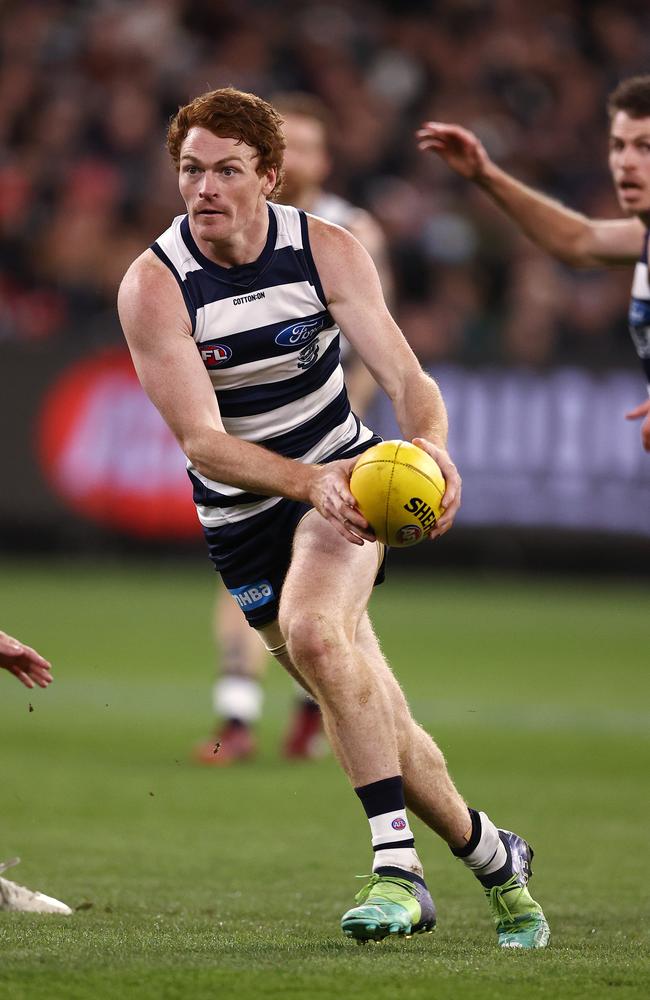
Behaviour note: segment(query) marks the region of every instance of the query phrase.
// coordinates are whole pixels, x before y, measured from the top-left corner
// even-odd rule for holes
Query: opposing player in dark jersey
[[[378,439],[350,410],[339,361],[340,328],[392,401],[402,434],[436,458],[446,480],[444,511],[432,534],[435,539],[450,529],[460,503],[460,478],[446,450],[447,416],[440,389],[424,372],[386,308],[372,258],[348,231],[271,200],[281,180],[284,141],[279,114],[266,101],[230,88],[206,93],[178,111],[168,131],[168,147],[179,172],[179,187],[187,210],[129,269],[119,290],[119,313],[139,378],[186,453],[197,507],[211,555],[228,589],[272,653],[319,701],[328,738],[369,819],[374,857],[372,876],[342,920],[343,932],[360,940],[431,930],[437,918],[407,816],[406,803],[478,877],[488,898],[503,948],[538,948],[548,943],[549,929],[541,909],[527,891],[532,850],[520,836],[497,828],[486,814],[468,808],[451,781],[442,753],[413,719],[402,692],[379,647],[367,613],[369,595],[383,567],[383,549],[356,506],[348,484],[356,456]]]
[[[608,103],[610,122],[609,147],[609,165],[620,206],[626,218],[614,220],[591,219],[569,209],[518,181],[493,163],[475,134],[457,125],[434,122],[426,122],[417,134],[420,149],[437,153],[453,170],[479,186],[539,246],[564,263],[580,267],[611,266],[636,263],[628,321],[634,345],[643,366],[650,396],[650,286],[648,274],[648,244],[650,221],[650,74],[626,79],[611,94]],[[641,437],[644,449],[650,452],[650,402],[649,398],[627,414],[628,419],[641,419]]]
[[[383,233],[379,225],[367,212],[325,189],[323,185],[331,170],[331,155],[329,149],[330,118],[326,107],[313,95],[292,92],[276,95],[271,101],[282,117],[286,145],[283,168],[283,184],[279,197],[280,201],[343,227],[353,234],[371,255],[379,274],[385,299],[391,302],[392,280]],[[218,767],[250,759],[256,752],[255,726],[261,714],[264,694],[262,680],[269,655],[249,627],[241,610],[224,588],[219,587],[215,604],[213,627],[220,671],[213,689],[213,707],[219,723],[215,735],[194,747],[194,759],[203,764]],[[319,705],[301,689],[296,695],[289,726],[283,740],[282,753],[290,759],[305,759],[320,756],[324,748]],[[343,339],[341,345],[347,392],[353,410],[362,420],[378,386],[368,369]]]
[[[12,674],[26,687],[32,689],[36,685],[45,689],[52,681],[51,664],[35,650],[4,632],[0,631],[0,667]],[[7,861],[0,861],[0,911],[59,914],[57,915],[71,915],[73,911],[67,904],[38,891],[34,891],[3,877],[4,872],[19,863],[20,858],[13,858]]]

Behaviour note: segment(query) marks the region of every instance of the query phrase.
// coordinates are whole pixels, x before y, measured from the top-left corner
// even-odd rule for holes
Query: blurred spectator
[[[422,167],[412,132],[425,117],[459,120],[478,133],[492,154],[519,177],[590,214],[616,214],[605,159],[604,97],[619,78],[646,70],[650,7],[636,0],[594,5],[577,0],[443,0],[402,5],[396,2],[264,0],[143,0],[139,4],[50,0],[6,0],[0,16],[0,340],[67,337],[119,339],[113,306],[118,281],[132,257],[181,209],[173,174],[161,149],[166,121],[178,105],[208,87],[231,84],[263,94],[294,88],[311,90],[328,104],[335,121],[332,189],[373,211],[384,226],[395,260],[397,317],[422,360],[505,361],[537,368],[560,361],[631,364],[623,319],[630,276],[575,274],[547,261],[515,236],[508,224],[445,171]]]

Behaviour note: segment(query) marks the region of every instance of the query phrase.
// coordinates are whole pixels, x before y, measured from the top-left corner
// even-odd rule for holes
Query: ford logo
[[[278,345],[295,348],[300,348],[311,342],[324,327],[326,322],[324,316],[317,319],[298,322],[281,330],[276,336],[275,341]]]

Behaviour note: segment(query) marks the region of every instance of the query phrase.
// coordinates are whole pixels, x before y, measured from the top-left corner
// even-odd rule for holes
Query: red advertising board
[[[128,353],[120,348],[112,348],[74,362],[57,376],[44,397],[37,419],[38,453],[44,477],[62,502],[77,513],[102,525],[137,537],[153,539],[180,539],[195,536],[200,532],[184,458],[177,442],[141,388]]]

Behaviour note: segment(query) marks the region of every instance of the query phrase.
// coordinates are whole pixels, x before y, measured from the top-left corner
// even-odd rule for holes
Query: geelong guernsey
[[[631,298],[628,315],[628,322],[631,336],[645,373],[649,394],[650,392],[650,289],[648,259],[648,250],[650,230],[646,231],[643,255],[636,265],[634,274]]]
[[[295,208],[268,203],[269,229],[265,247],[256,262],[230,268],[221,267],[202,255],[191,234],[187,215],[177,217],[151,248],[172,272],[181,289],[192,323],[193,338],[213,385],[226,432],[280,454],[309,464],[341,456],[373,436],[350,410],[340,362],[340,331],[329,312],[311,252],[305,214]],[[200,522],[208,528],[244,521],[278,504],[281,498],[258,495],[206,478],[187,462]]]

